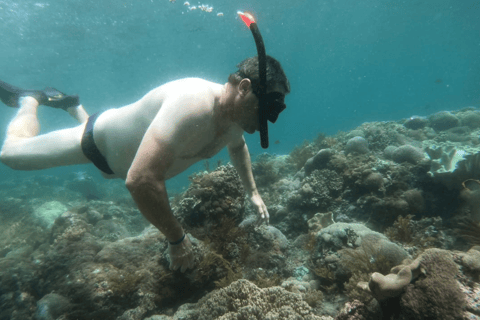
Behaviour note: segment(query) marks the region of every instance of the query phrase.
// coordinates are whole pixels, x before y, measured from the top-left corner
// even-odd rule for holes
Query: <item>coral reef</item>
[[[426,117],[416,116],[412,116],[406,120],[403,124],[406,128],[414,130],[421,129],[425,127],[428,123],[428,119],[424,118]]]
[[[479,149],[459,143],[448,142],[446,143],[438,143],[434,145],[428,142],[424,142],[425,150],[432,162],[430,173],[434,178],[452,188],[460,188],[461,182],[468,179],[475,179],[480,178],[480,168],[479,170],[480,160]]]
[[[34,211],[34,216],[38,219],[39,223],[43,225],[48,228],[52,226],[56,218],[66,211],[67,211],[67,207],[61,203],[57,201],[51,201],[45,203],[38,207]]]
[[[252,163],[257,186],[270,214],[270,225],[259,225],[254,207],[247,201],[237,173],[231,165],[218,163],[215,169],[206,162],[204,172],[193,174],[185,191],[170,198],[172,209],[191,239],[195,256],[195,268],[183,273],[170,271],[166,239],[142,217],[122,183],[117,181],[98,181],[82,171],[63,178],[39,175],[16,181],[0,181],[0,319],[117,319],[121,320],[212,319],[380,319],[446,319],[477,318],[480,313],[480,254],[477,246],[480,242],[480,188],[478,162],[480,139],[480,112],[473,107],[461,110],[391,122],[368,122],[349,132],[340,132],[331,138],[321,133],[312,142],[306,141],[288,155],[259,154]]]
[[[446,111],[441,111],[430,116],[429,119],[429,126],[436,130],[437,131],[444,131],[450,129],[459,125],[460,121],[455,115],[450,112]]]
[[[354,153],[364,154],[369,152],[368,143],[364,138],[360,136],[356,136],[348,140],[345,147],[345,154]]]
[[[255,177],[255,182],[258,187],[268,187],[277,182],[286,176],[288,172],[292,171],[293,167],[289,160],[289,156],[280,156],[276,157],[265,153],[256,157],[255,161],[252,164],[252,170]]]
[[[185,305],[181,307],[173,317],[166,319],[176,319],[181,318],[187,320],[193,319],[202,320],[218,319],[229,320],[247,318],[262,320],[290,319],[324,320],[333,319],[330,317],[315,315],[312,309],[300,294],[290,292],[280,287],[273,287],[262,289],[259,288],[247,280],[238,280],[227,287],[208,294],[200,300],[194,305]],[[308,297],[310,302],[313,297]]]
[[[301,189],[293,196],[288,201],[289,206],[295,206],[307,210],[323,211],[328,208],[333,199],[339,196],[343,188],[343,179],[334,171],[326,169],[321,170],[316,170],[302,181]]]
[[[99,199],[103,197],[103,192],[100,192],[94,179],[85,172],[75,172],[73,180],[68,180],[65,184],[67,188],[71,190],[79,193],[83,196],[88,200]]]
[[[407,162],[412,164],[416,164],[422,160],[423,158],[424,160],[424,154],[422,150],[414,147],[410,145],[405,145],[397,148],[392,152],[391,157],[394,161],[398,163]]]
[[[331,149],[327,148],[328,149],[321,149],[316,155],[312,157],[307,160],[304,167],[305,169],[305,173],[307,176],[311,174],[315,169],[325,169],[332,156],[335,152]]]
[[[300,169],[305,165],[306,161],[312,157],[316,152],[315,147],[307,141],[304,141],[304,142],[301,146],[295,147],[289,155],[288,161],[293,165],[296,170]]]
[[[190,176],[191,184],[183,196],[179,203],[173,202],[172,206],[182,224],[190,227],[203,226],[216,222],[223,216],[227,216],[234,219],[239,222],[244,218],[244,195],[240,180],[235,170],[232,166],[221,166],[211,173],[206,172]]]
[[[359,286],[370,293],[380,302],[395,298],[400,298],[396,301],[388,305],[389,311],[384,307],[384,313],[390,313],[394,303],[396,311],[395,319],[464,319],[464,309],[466,302],[465,297],[457,280],[460,274],[459,268],[455,262],[453,254],[448,251],[437,249],[428,249],[414,261],[407,261],[400,265],[392,268],[391,273],[385,276],[379,273],[373,273],[368,284],[360,281]]]

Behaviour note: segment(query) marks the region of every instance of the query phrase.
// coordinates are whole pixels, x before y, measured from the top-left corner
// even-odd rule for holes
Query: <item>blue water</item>
[[[320,132],[331,134],[352,129],[363,122],[395,120],[413,115],[426,115],[437,111],[457,109],[468,106],[480,106],[480,2],[476,0],[367,0],[319,1],[293,0],[231,1],[209,0],[206,4],[213,7],[213,12],[191,11],[179,0],[173,3],[167,0],[134,0],[116,1],[78,0],[60,1],[0,0],[0,79],[21,87],[36,88],[52,86],[68,93],[77,93],[88,112],[92,113],[133,102],[153,88],[170,80],[193,76],[224,83],[238,62],[257,53],[251,34],[235,15],[238,10],[250,10],[255,13],[267,47],[267,52],[281,62],[291,83],[292,91],[286,100],[288,106],[275,125],[270,125],[270,153],[286,154],[306,139],[312,139]],[[0,164],[0,179],[45,174],[65,175],[80,170],[99,177],[93,165],[51,169],[40,172],[16,172]],[[77,125],[64,111],[44,108],[39,112],[43,132]],[[0,104],[0,140],[4,139],[4,130],[16,111]],[[169,183],[173,190],[179,190],[186,185],[188,174],[204,168],[201,163]],[[252,155],[262,154],[258,135],[246,135]],[[220,158],[228,160],[227,152],[221,152],[212,162]]]

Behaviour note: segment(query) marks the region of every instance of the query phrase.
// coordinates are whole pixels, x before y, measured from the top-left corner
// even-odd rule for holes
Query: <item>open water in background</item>
[[[88,112],[92,113],[133,102],[158,85],[183,77],[201,77],[223,84],[240,60],[256,54],[255,45],[250,32],[237,17],[235,12],[249,10],[255,13],[266,44],[267,52],[281,62],[291,83],[292,91],[286,100],[288,106],[275,125],[270,125],[270,153],[286,154],[306,139],[312,139],[320,132],[333,134],[340,130],[350,130],[364,122],[396,120],[414,115],[426,115],[442,110],[452,110],[470,106],[480,107],[480,0],[330,0],[326,1],[300,0],[225,1],[215,0],[199,3],[191,0],[191,5],[205,4],[213,7],[213,12],[189,11],[182,0],[173,3],[168,0],[46,0],[0,0],[0,79],[21,87],[36,88],[51,86],[70,94],[77,93]],[[84,171],[101,179],[94,165],[50,169],[39,172],[16,172],[0,164],[0,180],[43,174],[62,176],[75,171]],[[39,114],[43,132],[77,125],[64,111],[42,108]],[[1,104],[0,109],[0,139],[4,140],[4,130],[16,111]],[[187,184],[187,175],[204,168],[201,163],[168,184],[171,190],[179,190]],[[262,154],[258,134],[245,136],[251,152],[255,155]],[[219,159],[229,160],[224,151],[212,160],[212,165]]]

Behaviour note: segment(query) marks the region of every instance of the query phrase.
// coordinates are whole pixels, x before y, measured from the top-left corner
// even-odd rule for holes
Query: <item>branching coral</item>
[[[250,250],[247,240],[247,234],[244,229],[236,226],[235,220],[227,217],[222,217],[219,223],[218,223],[211,228],[206,236],[207,241],[209,242],[213,250],[225,257],[236,258],[241,258],[247,256]],[[237,252],[232,252],[233,247],[235,247]]]
[[[129,270],[125,272],[117,271],[110,270],[107,274],[107,280],[109,284],[111,290],[115,293],[121,296],[126,296],[124,295],[133,294],[137,290],[138,286],[143,279],[145,275],[140,272],[134,272],[133,270]]]
[[[192,184],[184,194],[183,199],[174,208],[178,218],[182,224],[190,227],[207,226],[217,221],[223,216],[233,217],[238,223],[244,218],[244,199],[245,201],[244,193],[240,179],[235,169],[231,166],[222,166],[215,171],[207,174],[199,174],[191,177]]]
[[[434,219],[432,224],[432,218],[424,218],[419,221],[413,220],[414,216],[410,215],[404,216],[399,216],[392,226],[385,230],[385,234],[389,239],[417,249],[422,250],[440,245],[443,238],[442,233],[438,231],[441,227],[441,218]]]
[[[282,176],[279,172],[279,168],[276,167],[276,163],[277,159],[275,157],[265,153],[256,158],[256,161],[252,163],[252,170],[255,177],[255,180],[258,187],[267,187],[280,180]]]
[[[259,272],[256,274],[256,278],[251,282],[253,283],[260,288],[266,288],[280,285],[282,281],[282,278],[277,274],[273,274],[272,276],[268,276],[265,271],[265,270],[261,269],[261,271],[259,268]]]
[[[412,243],[413,239],[413,235],[411,225],[411,221],[414,216],[412,215],[407,215],[406,217],[400,216],[397,219],[394,223],[393,226],[386,229],[385,234],[387,237],[393,241],[398,241],[403,243],[408,244]]]
[[[324,298],[322,291],[311,289],[304,293],[304,301],[308,303],[309,306],[313,308],[318,307],[320,306]]]
[[[322,170],[314,170],[311,175],[305,178],[302,182],[302,187],[293,196],[288,199],[288,205],[291,207],[295,207],[308,210],[323,211],[328,211],[329,206],[341,193],[344,187],[343,177],[334,171],[327,169]]]
[[[195,282],[199,284],[207,284],[213,280],[217,288],[218,287],[223,287],[228,285],[232,282],[241,278],[242,276],[242,271],[239,265],[234,264],[234,265],[231,264],[219,254],[212,252],[210,252],[205,255],[197,268],[194,273]]]
[[[288,162],[289,162],[294,165],[294,166],[297,170],[301,169],[309,158],[313,157],[318,150],[311,145],[306,139],[301,146],[296,146],[293,150],[289,155]]]

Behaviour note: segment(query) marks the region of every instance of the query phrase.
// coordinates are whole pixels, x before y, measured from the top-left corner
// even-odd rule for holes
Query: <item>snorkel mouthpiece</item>
[[[257,50],[259,65],[259,88],[258,92],[259,106],[259,113],[260,133],[261,145],[264,149],[268,148],[269,144],[268,137],[268,133],[267,112],[265,103],[266,89],[266,54],[264,42],[253,15],[247,12],[242,12],[238,11],[237,13],[245,24],[251,31],[255,41]]]

